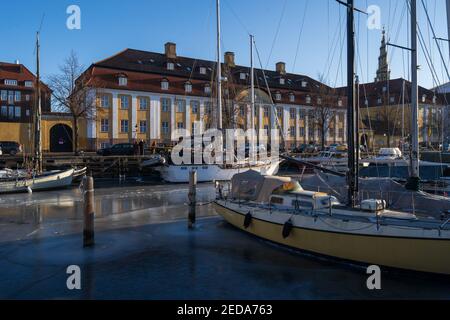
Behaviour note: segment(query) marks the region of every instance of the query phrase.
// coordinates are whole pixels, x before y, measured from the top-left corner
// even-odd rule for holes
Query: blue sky
[[[76,51],[85,67],[127,48],[162,52],[164,43],[168,41],[177,42],[178,55],[215,60],[215,0],[130,0],[126,1],[114,0],[31,0],[27,1],[10,1],[2,3],[0,61],[12,62],[17,59],[35,71],[34,44],[35,31],[39,28],[43,14],[45,14],[41,30],[42,62],[43,77],[58,71],[58,66],[72,50]],[[235,51],[238,64],[249,65],[249,48],[248,31],[255,35],[258,48],[264,66],[272,70],[277,61],[286,61],[288,72],[302,73],[317,79],[319,74],[324,74],[329,84],[339,86],[345,82],[345,43],[341,56],[340,44],[345,38],[345,9],[333,0],[222,0],[222,37],[223,51]],[[381,23],[385,26],[392,41],[404,46],[408,44],[405,0],[355,0],[357,7],[364,9],[371,5],[378,5],[381,9]],[[359,56],[358,61],[358,72],[362,81],[372,81],[377,67],[381,30],[367,30],[365,16],[357,15],[357,23]],[[443,66],[426,20],[421,0],[418,0],[419,21],[425,40],[431,51],[438,77],[435,81],[420,49],[419,62],[422,66],[419,76],[420,84],[429,88],[447,81]],[[424,0],[438,37],[447,38],[445,0]],[[390,49],[392,78],[403,77],[408,78],[407,52],[397,49]],[[81,8],[81,30],[70,30],[66,29],[67,7],[74,4]],[[448,65],[448,44],[441,43],[442,51]],[[300,34],[300,44],[297,52],[297,45]]]

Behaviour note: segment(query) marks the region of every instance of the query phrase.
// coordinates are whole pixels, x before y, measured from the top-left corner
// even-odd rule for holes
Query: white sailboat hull
[[[197,171],[197,182],[227,181],[230,180],[236,174],[245,172],[249,170],[254,170],[261,173],[263,175],[275,175],[278,173],[279,165],[279,161],[275,161],[270,163],[244,167],[234,167],[228,168],[217,165],[171,165],[158,167],[154,169],[159,171],[163,180],[172,183],[189,183],[189,172],[193,170]]]
[[[67,187],[71,185],[73,177],[74,169],[69,169],[69,170],[57,172],[31,178],[21,178],[14,180],[0,181],[0,194],[9,193],[13,193],[26,192],[30,189],[33,191],[37,191],[55,189]]]

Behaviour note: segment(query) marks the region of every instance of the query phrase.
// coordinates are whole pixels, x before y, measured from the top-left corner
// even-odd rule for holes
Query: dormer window
[[[395,101],[395,97],[391,96],[390,99],[390,103],[394,103]]]
[[[423,103],[427,101],[426,100],[427,97],[425,93],[423,96],[422,94],[422,101]]]
[[[342,104],[342,99],[338,99],[338,106],[341,107],[342,107],[343,103]]]
[[[175,66],[174,63],[170,62],[168,62],[167,65],[167,70],[174,70]]]
[[[13,86],[17,86],[17,80],[5,79],[4,84],[6,85]]]
[[[207,71],[206,67],[200,67],[199,69],[199,73],[203,75],[206,75]]]
[[[307,87],[307,82],[306,81],[302,81],[301,84],[302,87],[305,88]]]
[[[382,99],[380,98],[378,98],[377,101],[378,104],[381,104],[382,103]]]
[[[382,91],[385,92],[387,91],[387,87],[385,86],[383,86]]]
[[[245,80],[246,78],[246,73],[240,73],[240,78],[241,80]]]
[[[166,79],[165,79],[161,81],[161,89],[164,90],[169,90],[169,81]]]
[[[33,87],[33,81],[25,81],[25,87]]]
[[[187,93],[191,93],[192,91],[192,84],[190,82],[186,82],[185,85],[185,92]]]
[[[295,96],[292,92],[289,96],[289,101],[291,102],[295,102]]]
[[[280,85],[285,85],[285,79],[284,78],[280,78],[279,81],[280,81]]]
[[[306,103],[309,104],[311,103],[311,98],[308,94],[306,97]]]
[[[206,94],[210,94],[211,92],[211,87],[208,83],[207,85],[205,85],[204,89],[204,93]]]
[[[282,97],[280,92],[276,92],[275,95],[275,100],[280,101],[281,101],[281,99]]]
[[[434,95],[433,98],[433,104],[436,104],[437,100],[437,96]]]
[[[119,76],[118,80],[119,86],[127,86],[127,77],[123,76]]]
[[[369,103],[368,99],[365,99],[365,105],[368,106],[369,104]]]

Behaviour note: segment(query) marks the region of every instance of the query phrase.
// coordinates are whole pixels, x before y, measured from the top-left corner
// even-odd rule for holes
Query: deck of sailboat
[[[450,231],[450,220],[442,221],[434,219],[417,218],[413,219],[397,218],[395,216],[396,211],[389,210],[385,210],[385,214],[393,213],[395,215],[389,216],[385,216],[381,215],[377,217],[374,213],[362,213],[360,209],[343,206],[334,206],[331,210],[327,209],[313,210],[301,210],[277,208],[266,204],[259,204],[251,201],[245,202],[237,200],[222,200],[226,204],[228,208],[232,208],[236,213],[245,214],[250,210],[254,214],[271,212],[272,213],[279,213],[286,214],[287,217],[302,216],[316,218],[325,217],[332,220],[349,222],[351,221],[364,223],[377,224],[381,227],[386,226],[404,227],[440,231]],[[219,200],[218,204],[221,205]]]

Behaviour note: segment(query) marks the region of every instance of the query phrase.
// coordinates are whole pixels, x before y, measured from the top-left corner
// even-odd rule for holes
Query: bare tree
[[[48,83],[53,92],[52,97],[53,105],[56,111],[63,112],[68,112],[72,115],[73,127],[73,137],[74,151],[76,154],[79,150],[79,127],[81,118],[86,120],[95,118],[95,109],[96,95],[95,88],[92,83],[88,84],[89,79],[83,75],[84,66],[80,64],[77,54],[72,50],[70,54],[65,60],[63,64],[59,66],[59,73],[49,76]]]
[[[314,130],[318,130],[320,134],[321,147],[324,148],[326,141],[326,135],[330,128],[331,121],[335,115],[334,107],[337,103],[337,97],[335,89],[325,84],[325,78],[323,75],[319,75],[318,80],[319,82],[313,92],[316,96],[317,99],[312,113],[313,119],[313,124]]]

